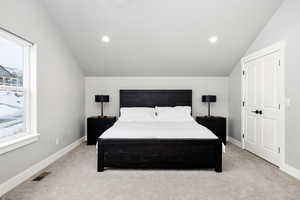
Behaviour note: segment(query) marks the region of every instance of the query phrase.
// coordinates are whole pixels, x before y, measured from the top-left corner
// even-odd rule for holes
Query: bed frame
[[[179,169],[214,168],[216,172],[222,172],[222,143],[220,139],[108,139],[98,138],[98,163],[97,172],[103,172],[105,167],[124,168],[158,168]],[[120,108],[125,107],[144,107],[167,106],[192,106],[192,90],[120,90]]]

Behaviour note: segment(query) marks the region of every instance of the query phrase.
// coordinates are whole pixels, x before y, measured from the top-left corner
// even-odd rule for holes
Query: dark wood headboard
[[[125,107],[145,107],[166,106],[190,106],[192,109],[192,90],[120,90],[120,108]]]

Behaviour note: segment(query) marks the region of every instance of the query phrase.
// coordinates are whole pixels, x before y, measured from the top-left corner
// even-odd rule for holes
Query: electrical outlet
[[[57,146],[58,144],[59,146],[60,141],[59,138],[56,138],[55,142]]]

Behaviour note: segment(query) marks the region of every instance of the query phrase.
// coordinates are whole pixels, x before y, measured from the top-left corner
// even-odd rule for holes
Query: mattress
[[[115,139],[113,138],[128,139],[215,139],[217,138],[210,130],[194,121],[170,122],[155,121],[139,122],[130,122],[122,121],[118,120],[115,124],[101,135],[100,138],[107,139]]]

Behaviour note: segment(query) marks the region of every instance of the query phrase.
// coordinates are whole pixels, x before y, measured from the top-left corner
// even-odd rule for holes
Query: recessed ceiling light
[[[212,36],[209,38],[209,42],[212,43],[216,43],[218,40],[218,36],[214,35],[216,36]]]
[[[102,38],[102,42],[107,43],[111,42],[110,41],[110,37],[106,35],[103,35]]]

